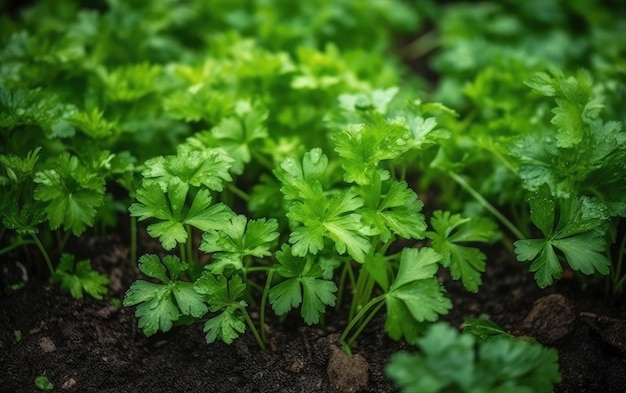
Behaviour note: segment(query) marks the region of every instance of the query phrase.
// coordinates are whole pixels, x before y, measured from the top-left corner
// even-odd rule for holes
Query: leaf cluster
[[[443,323],[438,323],[431,326],[426,333],[416,341],[420,353],[395,353],[386,367],[386,374],[405,392],[506,392],[544,392],[551,391],[554,385],[560,381],[556,350],[545,348],[538,344],[503,336],[492,338],[485,341],[479,341],[470,333],[459,333],[453,328]]]

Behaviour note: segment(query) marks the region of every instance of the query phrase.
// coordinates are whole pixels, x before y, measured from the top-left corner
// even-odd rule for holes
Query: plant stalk
[[[261,339],[264,343],[267,342],[265,323],[265,317],[266,303],[270,288],[273,277],[274,271],[272,268],[268,273],[261,300],[260,317],[260,329]]]
[[[511,233],[519,239],[525,239],[526,237],[523,233],[491,204],[462,177],[455,173],[451,171],[447,171],[447,174],[458,184],[471,195],[484,207],[493,215],[505,226],[511,231]]]
[[[243,314],[246,321],[246,322],[250,328],[257,342],[262,350],[266,350],[266,347],[260,336],[245,307],[243,306],[239,306]]]
[[[358,313],[355,317],[350,320],[350,322],[344,330],[340,338],[342,345],[348,354],[351,356],[350,344],[355,340],[358,335],[359,334],[351,336],[351,342],[346,342],[346,338],[350,332],[354,327],[363,317],[368,311],[371,308],[386,298],[386,294],[382,294],[370,300]],[[357,332],[358,333],[363,330],[360,327]],[[371,318],[369,317],[365,320],[369,322]],[[378,306],[376,310],[377,311],[379,310]]]
[[[31,233],[32,238],[42,254],[46,262],[51,275],[54,275],[54,269],[49,256],[43,245],[38,238],[35,233]]]

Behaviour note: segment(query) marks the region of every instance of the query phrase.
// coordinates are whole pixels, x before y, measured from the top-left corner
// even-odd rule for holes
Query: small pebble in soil
[[[591,327],[593,331],[599,335],[604,342],[614,348],[626,353],[626,320],[608,317],[587,312],[584,312],[580,314],[581,319]]]
[[[359,354],[349,357],[335,341],[330,335],[330,357],[327,368],[327,375],[334,392],[341,393],[355,393],[367,390],[369,378],[369,365],[365,359]]]
[[[72,390],[76,387],[77,383],[77,381],[72,377],[70,377],[62,384],[61,389],[64,390]]]
[[[526,317],[512,333],[516,336],[528,336],[545,345],[550,345],[555,343],[567,336],[572,332],[576,318],[574,311],[572,306],[566,297],[560,294],[552,294],[536,300],[532,309]]]
[[[57,349],[55,343],[48,337],[42,337],[39,341],[39,345],[42,350],[46,353],[54,352]]]

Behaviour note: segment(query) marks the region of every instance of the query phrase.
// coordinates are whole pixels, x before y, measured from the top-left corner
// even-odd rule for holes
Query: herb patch
[[[623,128],[624,60],[624,6],[545,3],[539,11],[508,2],[416,4],[395,0],[362,4],[351,0],[285,7],[278,2],[125,3],[114,1],[81,4],[70,0],[57,3],[39,1],[19,9],[3,5],[0,60],[0,194],[3,332],[1,346],[24,363],[9,365],[5,385],[15,392],[58,387],[65,390],[154,389],[164,377],[142,368],[140,374],[124,373],[125,365],[149,364],[151,358],[196,371],[167,389],[194,390],[191,384],[214,391],[293,390],[322,391],[572,391],[574,386],[610,392],[626,387],[622,373],[608,370],[623,370],[626,231],[626,132]],[[71,366],[85,357],[98,368],[92,376]],[[575,343],[583,342],[593,364],[575,354]],[[105,378],[109,361],[117,369],[114,382]],[[82,347],[92,340],[99,346],[86,352]],[[59,331],[70,316],[78,321]],[[25,316],[29,301],[36,313]],[[56,302],[68,308],[49,310]],[[66,355],[71,362],[55,366]]]

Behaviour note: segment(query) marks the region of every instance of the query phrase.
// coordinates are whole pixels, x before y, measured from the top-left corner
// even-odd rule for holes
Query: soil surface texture
[[[292,393],[339,392],[394,392],[398,391],[384,373],[384,367],[390,355],[399,350],[413,351],[410,345],[388,339],[383,330],[384,314],[378,315],[361,335],[351,359],[341,349],[338,338],[346,324],[344,310],[328,311],[323,326],[307,326],[295,313],[280,321],[268,312],[268,349],[261,350],[249,332],[229,346],[223,343],[205,344],[201,323],[175,328],[170,332],[146,338],[138,328],[133,309],[119,306],[119,301],[132,282],[141,275],[128,260],[127,249],[116,235],[105,238],[80,238],[77,257],[89,257],[96,269],[110,277],[112,287],[103,301],[87,298],[77,301],[48,283],[42,261],[29,262],[15,254],[0,260],[0,281],[2,288],[0,303],[0,392],[37,392],[34,381],[37,376],[44,375],[55,385],[54,392],[227,392]],[[548,289],[540,290],[529,272],[508,253],[495,247],[489,250],[488,266],[479,292],[473,295],[442,272],[440,276],[455,306],[445,319],[459,328],[467,317],[486,317],[518,336],[529,336],[558,350],[562,381],[555,389],[555,393],[626,393],[626,297],[612,298],[605,295],[602,281],[583,289],[572,273],[566,271],[561,282]],[[10,290],[10,285],[25,280],[23,288]]]

